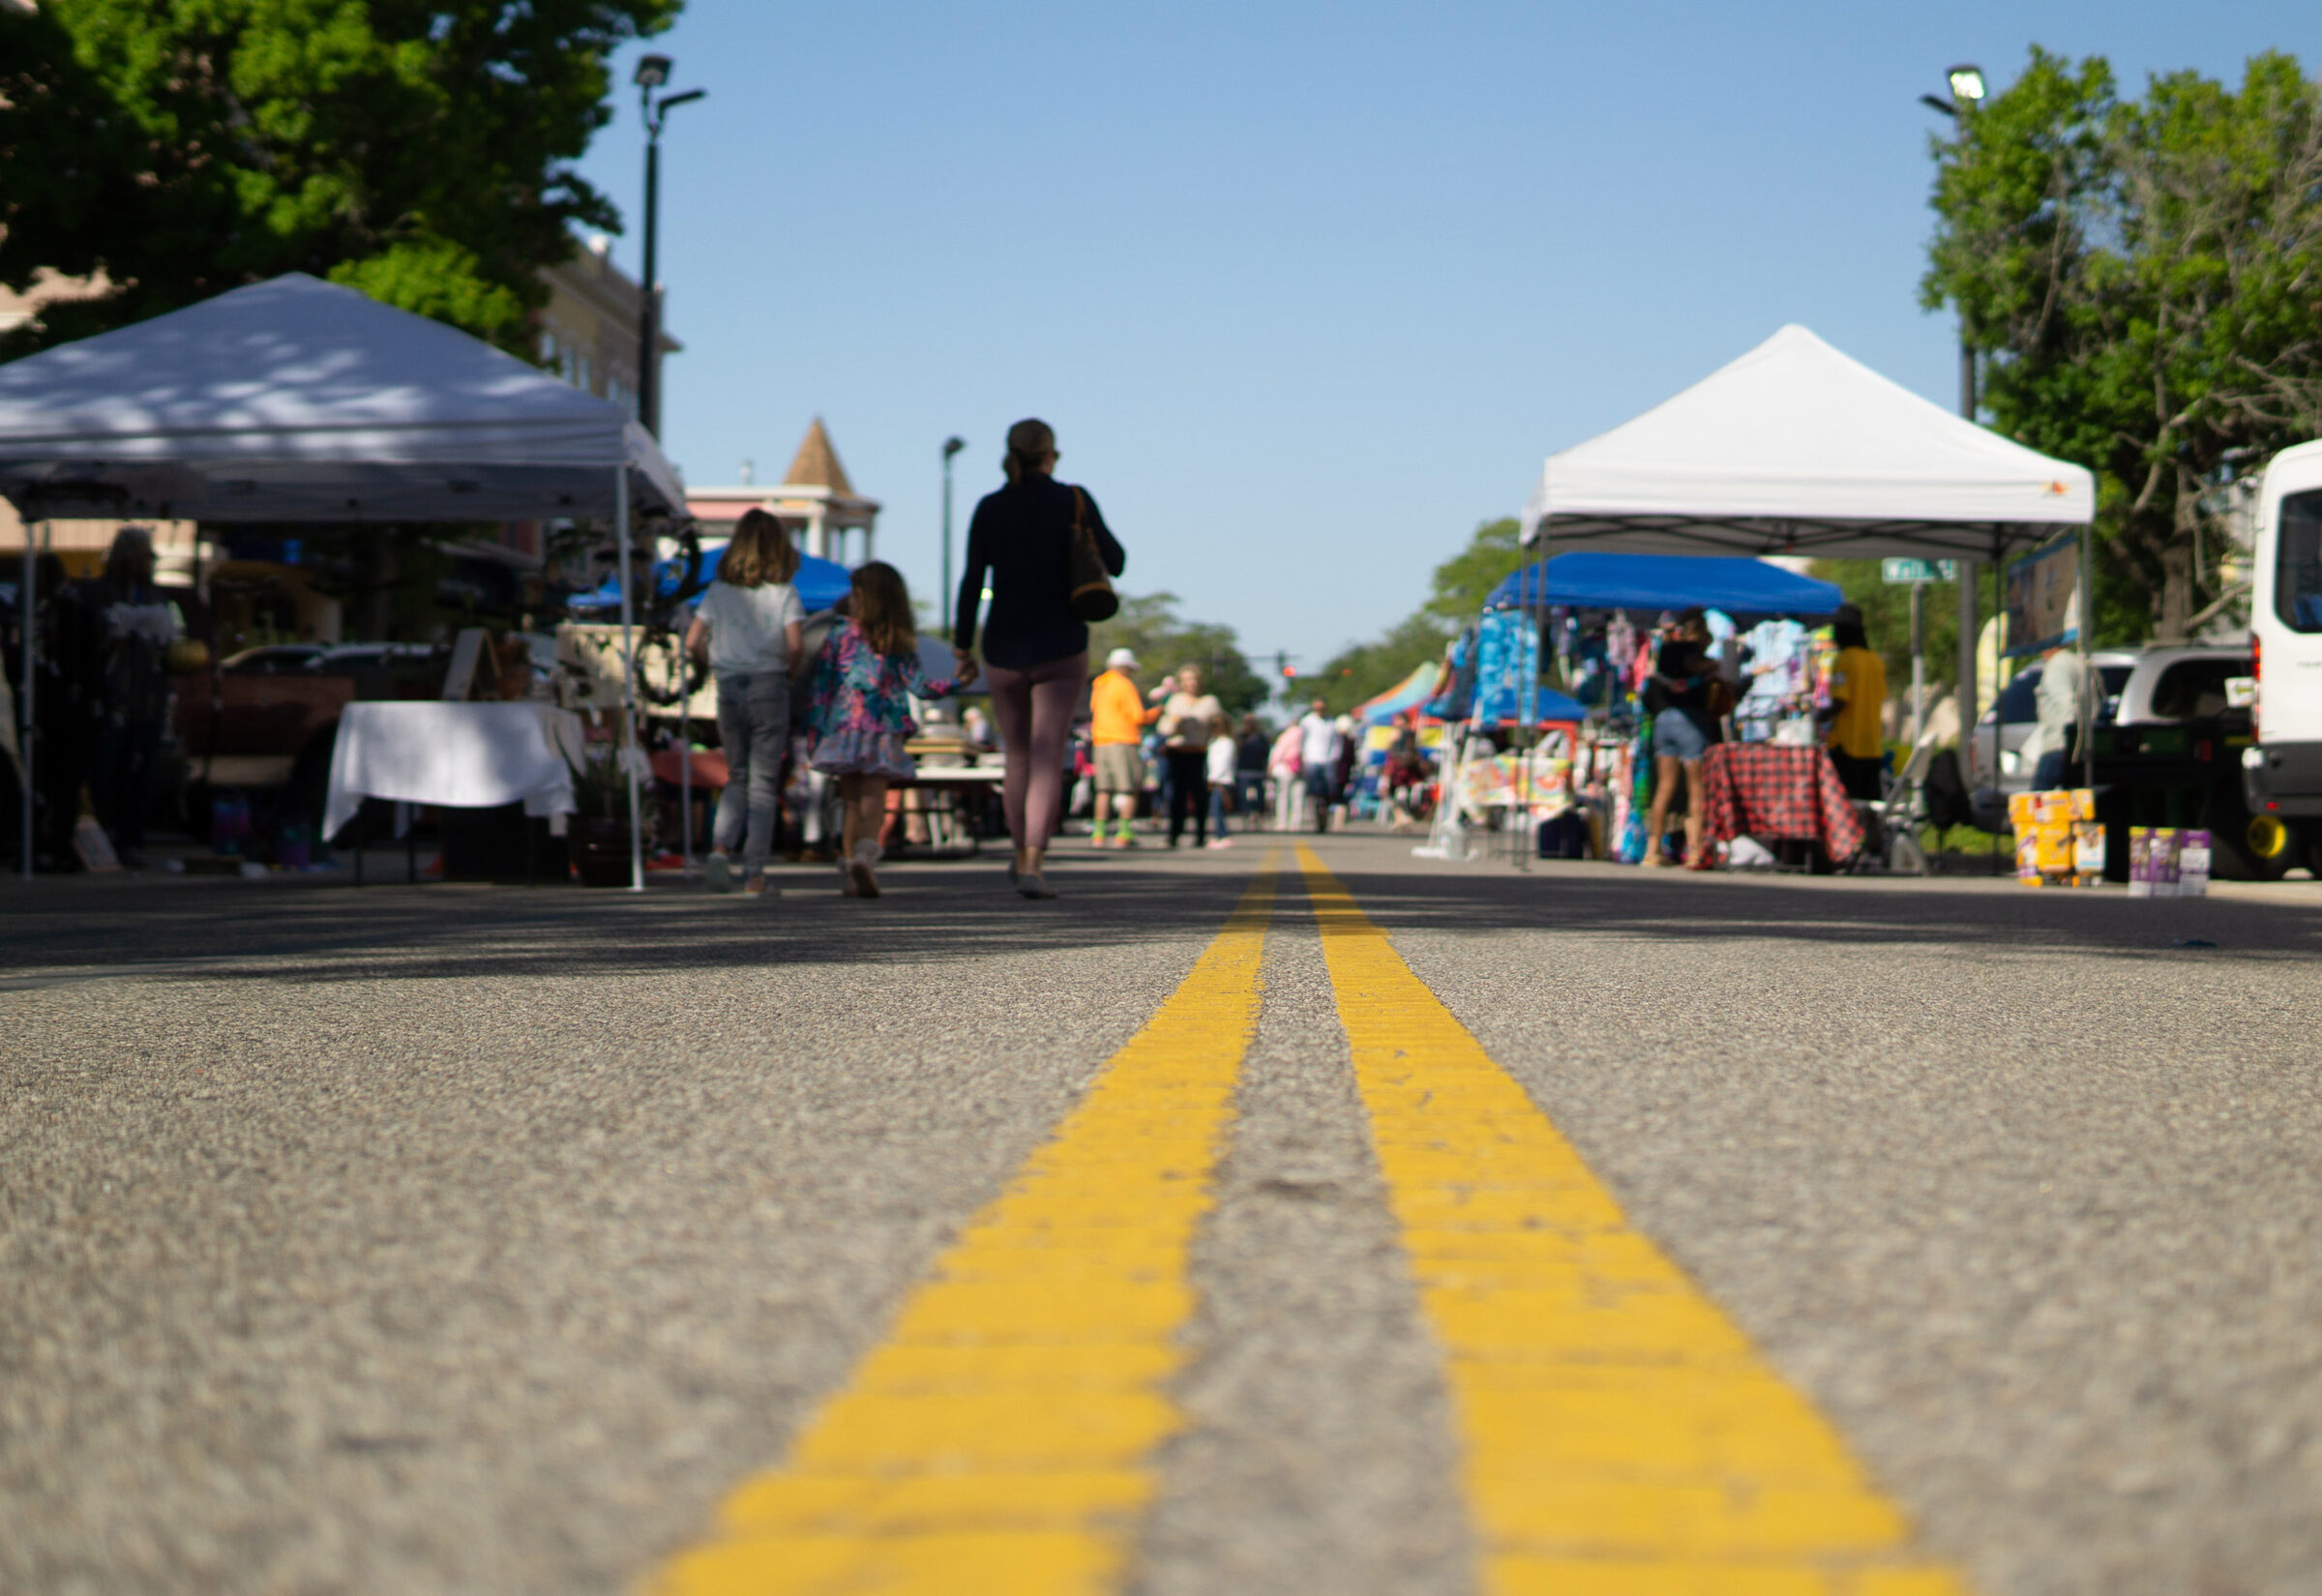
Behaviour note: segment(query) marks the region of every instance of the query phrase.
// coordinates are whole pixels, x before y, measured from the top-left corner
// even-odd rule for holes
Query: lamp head
[[[648,90],[660,87],[668,81],[673,63],[669,56],[658,54],[646,54],[639,59],[634,70],[633,82],[639,87]]]
[[[942,456],[947,461],[967,447],[965,440],[956,436],[947,439],[942,447]]]
[[[1983,75],[1980,68],[1971,64],[1956,65],[1949,71],[1948,78],[1954,97],[1960,103],[1971,106],[1984,98],[1986,91]]]

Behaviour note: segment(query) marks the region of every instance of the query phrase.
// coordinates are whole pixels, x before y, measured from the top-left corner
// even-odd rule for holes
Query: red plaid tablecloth
[[[1710,748],[1703,772],[1704,835],[1707,841],[1729,842],[1738,837],[1806,839],[1820,842],[1831,861],[1845,861],[1862,848],[1863,829],[1830,759],[1822,749],[1777,745],[1724,743]]]

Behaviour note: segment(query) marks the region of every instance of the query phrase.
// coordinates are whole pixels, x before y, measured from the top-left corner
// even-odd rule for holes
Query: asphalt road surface
[[[1052,904],[1011,898],[992,862],[892,867],[878,902],[842,901],[819,872],[789,872],[782,898],[121,878],[0,885],[0,1590],[32,1594],[843,1590],[1430,1593],[1476,1589],[1925,1596],[2307,1596],[2322,1589],[2322,1091],[2315,1037],[2322,893],[2294,886],[2185,902],[2023,891],[2007,882],[1709,878],[1592,866],[1418,862],[1403,840],[1331,837],[1307,856],[1246,835],[1230,852],[1066,855]]]

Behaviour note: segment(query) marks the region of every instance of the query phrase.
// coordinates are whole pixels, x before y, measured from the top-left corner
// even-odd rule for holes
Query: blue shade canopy
[[[1554,556],[1547,563],[1544,583],[1541,566],[1534,564],[1509,576],[1490,594],[1487,608],[1565,606],[1649,610],[1675,609],[1696,605],[1736,614],[1821,617],[1832,614],[1843,600],[1838,585],[1807,577],[1754,558],[1574,551]]]
[[[850,591],[850,573],[836,561],[802,553],[798,570],[792,580],[805,612],[812,614],[831,608]],[[571,596],[567,606],[576,611],[617,611],[620,600],[618,573],[609,576],[597,589]],[[655,591],[663,600],[676,596],[686,582],[687,567],[683,559],[672,558],[657,562],[655,569]],[[724,544],[704,546],[701,570],[704,581],[714,574]]]
[[[792,580],[804,609],[810,614],[831,608],[850,591],[850,575],[847,567],[829,559],[802,553],[798,570]]]

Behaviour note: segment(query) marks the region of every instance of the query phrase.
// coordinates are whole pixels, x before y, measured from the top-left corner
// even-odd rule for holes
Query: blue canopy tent
[[[802,553],[792,583],[808,615],[831,608],[850,591],[850,574],[845,566],[825,558]],[[577,612],[618,608],[620,598],[617,571],[595,590],[572,595],[567,607]],[[683,591],[688,576],[686,560],[674,558],[656,563],[653,588],[658,598],[669,599]],[[704,581],[713,575],[724,545],[704,545],[700,557]]]
[[[1573,551],[1552,557],[1543,568],[1535,563],[1508,576],[1489,596],[1487,608],[1572,606],[1582,608],[1652,610],[1677,609],[1696,605],[1734,615],[1821,617],[1831,615],[1843,600],[1838,585],[1807,577],[1755,558]]]

